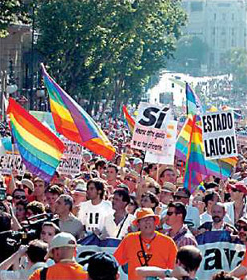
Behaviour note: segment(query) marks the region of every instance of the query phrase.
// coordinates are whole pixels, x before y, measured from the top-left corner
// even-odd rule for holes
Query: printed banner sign
[[[238,241],[232,241],[229,231],[207,231],[197,237],[198,247],[202,254],[202,261],[196,275],[198,279],[211,279],[212,275],[219,271],[225,271],[229,272],[239,265],[243,258],[244,257],[246,248],[244,244],[239,244]]]
[[[62,140],[66,147],[66,148],[62,157],[59,165],[57,169],[58,172],[63,175],[68,176],[66,175],[74,176],[80,173],[80,169],[82,161],[82,153],[83,147],[80,145],[64,138]]]
[[[163,154],[159,154],[155,153],[147,152],[145,158],[145,162],[162,164],[166,164],[173,165],[174,163],[174,159],[176,143],[177,129],[177,121],[169,121],[165,129],[167,138],[165,138],[163,150]]]
[[[202,116],[203,139],[204,147],[204,151],[205,159],[216,159],[232,157],[238,155],[235,128],[233,110],[229,110],[227,111],[220,111],[207,113]]]
[[[167,124],[167,122],[171,117],[171,110],[167,107],[162,106],[154,105],[148,103],[140,102],[138,109],[138,114],[135,126],[131,143],[131,147],[133,148],[156,153],[163,153],[164,149],[165,139],[167,138],[167,134],[165,130],[164,130]]]

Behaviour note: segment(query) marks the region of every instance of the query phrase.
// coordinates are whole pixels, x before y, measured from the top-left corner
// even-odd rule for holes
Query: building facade
[[[247,0],[182,0],[182,5],[188,15],[188,24],[184,30],[184,34],[197,36],[208,45],[209,49],[207,59],[207,65],[211,70],[214,69],[216,70],[224,67],[225,53],[234,48],[242,48],[247,49]]]

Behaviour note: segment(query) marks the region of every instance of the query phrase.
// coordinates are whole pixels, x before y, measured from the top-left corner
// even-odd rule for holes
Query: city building
[[[207,60],[207,70],[218,70],[224,66],[225,54],[233,48],[242,48],[247,49],[247,0],[182,0],[182,5],[188,16],[188,24],[184,30],[184,34],[197,36],[208,45],[209,49]]]

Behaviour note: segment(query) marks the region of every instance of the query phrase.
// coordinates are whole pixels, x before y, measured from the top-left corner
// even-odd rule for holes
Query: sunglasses
[[[128,180],[127,181],[135,183],[138,182],[136,180],[129,177],[128,177],[124,179]]]
[[[244,226],[236,225],[237,230],[240,231],[242,229],[245,231],[247,231],[247,225]]]
[[[177,213],[173,212],[169,212],[168,210],[167,214],[168,216],[172,216],[172,215]]]
[[[21,199],[25,200],[26,198],[26,196],[17,195],[13,197],[15,198],[13,199]]]

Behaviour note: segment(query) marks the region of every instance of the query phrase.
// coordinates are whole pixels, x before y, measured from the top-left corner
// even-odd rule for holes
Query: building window
[[[231,47],[236,47],[235,40],[233,38],[231,41]]]
[[[201,2],[193,2],[195,1],[191,2],[191,12],[201,12],[203,9],[203,3]]]
[[[216,13],[214,13],[214,20],[216,20]]]
[[[215,27],[213,27],[212,30],[212,35],[215,35]]]
[[[232,28],[232,36],[234,36],[235,32],[235,30],[236,29]]]
[[[234,19],[235,15],[233,13],[232,15],[232,21],[234,21]]]
[[[225,36],[226,34],[226,30],[227,29],[223,28],[221,30],[221,35]]]
[[[222,18],[225,22],[226,18],[226,14],[224,12],[222,15]]]

